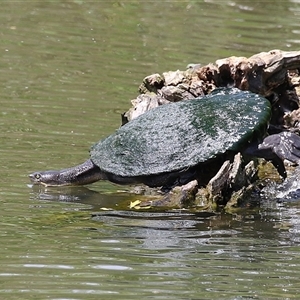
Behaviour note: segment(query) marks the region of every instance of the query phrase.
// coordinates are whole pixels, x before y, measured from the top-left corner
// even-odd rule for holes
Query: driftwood
[[[139,89],[140,95],[132,101],[133,106],[125,115],[128,121],[150,109],[165,103],[195,98],[209,93],[217,87],[229,86],[233,86],[243,90],[248,90],[262,95],[268,97],[274,97],[278,101],[285,97],[287,92],[290,93],[288,101],[285,98],[286,106],[292,105],[294,108],[298,108],[298,96],[300,92],[300,84],[298,68],[300,68],[300,51],[296,51],[286,52],[278,50],[273,50],[268,52],[264,52],[254,55],[249,58],[243,57],[231,57],[217,60],[215,64],[209,64],[205,66],[195,65],[195,67],[190,67],[185,71],[166,72],[161,75],[155,74],[145,77]]]
[[[300,111],[299,107],[300,87],[300,51],[287,52],[278,50],[259,53],[248,58],[244,57],[231,57],[217,60],[214,64],[210,63],[204,67],[199,64],[191,65],[184,71],[166,72],[162,74],[155,74],[145,77],[139,89],[140,95],[135,99],[131,101],[133,106],[123,116],[124,122],[130,121],[148,110],[166,103],[196,98],[207,94],[218,87],[230,86],[260,94],[269,99],[272,103],[273,115],[270,128],[283,130],[300,131]],[[207,207],[207,201],[214,203],[221,203],[220,199],[225,191],[231,190],[232,197],[227,199],[230,206],[238,206],[242,198],[252,190],[252,184],[257,170],[252,166],[241,166],[242,157],[237,157],[233,163],[225,162],[225,166],[211,179],[206,187],[198,187],[198,193],[195,198],[200,206]],[[188,184],[180,193],[180,202],[177,206],[181,203],[186,203],[182,195],[188,194],[190,203],[190,194],[195,195],[195,184],[191,184],[191,193],[188,193]],[[178,188],[174,194],[178,195]]]
[[[239,57],[232,57],[225,59],[217,60],[216,64],[220,74],[228,74],[232,79],[234,85],[242,90],[248,90],[260,94],[264,96],[268,96],[273,93],[274,90],[285,82],[287,78],[287,71],[299,68],[300,66],[300,51],[286,52],[278,50],[273,50],[268,52],[264,52],[254,55],[249,58]]]

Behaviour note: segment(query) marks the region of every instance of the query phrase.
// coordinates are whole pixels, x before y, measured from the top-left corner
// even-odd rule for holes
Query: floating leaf
[[[141,201],[139,200],[135,200],[137,201],[130,202],[130,206],[129,207],[130,209],[135,207],[141,203]]]

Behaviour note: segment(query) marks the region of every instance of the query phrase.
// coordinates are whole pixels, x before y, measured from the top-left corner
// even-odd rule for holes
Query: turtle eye
[[[35,174],[35,179],[37,179],[37,180],[41,178],[41,175],[38,173]]]

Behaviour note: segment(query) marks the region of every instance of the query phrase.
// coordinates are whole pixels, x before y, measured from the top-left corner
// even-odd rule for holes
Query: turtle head
[[[61,186],[78,185],[82,185],[92,183],[96,181],[106,179],[105,173],[101,172],[100,168],[96,165],[89,159],[81,164],[73,167],[60,170],[56,170],[40,171],[32,173],[29,176],[31,183],[36,185],[53,186]]]
[[[30,174],[29,177],[32,183],[46,186],[54,186],[63,185],[65,184],[62,179],[60,173],[57,171],[45,171],[41,172],[35,172]]]

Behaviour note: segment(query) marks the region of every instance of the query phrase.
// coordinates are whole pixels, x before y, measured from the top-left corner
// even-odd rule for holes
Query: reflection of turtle
[[[142,183],[152,187],[157,186],[165,186],[169,187],[182,184],[199,177],[200,173],[205,174],[204,168],[208,166],[208,162],[222,161],[238,152],[246,150],[256,156],[264,157],[272,161],[282,175],[286,175],[282,160],[286,159],[297,163],[300,156],[300,137],[294,134],[285,132],[269,136],[259,145],[258,141],[265,135],[271,112],[269,101],[259,95],[234,89],[222,89],[202,98],[167,104],[151,110],[126,124],[113,134],[93,145],[90,152],[91,158],[82,164],[71,168],[55,171],[36,172],[29,175],[32,183],[50,186],[63,185],[79,185],[91,183],[100,180],[108,180],[119,184]]]

